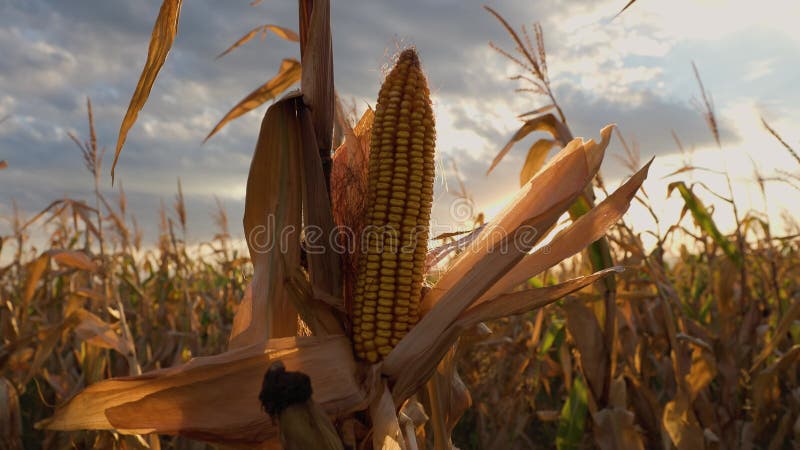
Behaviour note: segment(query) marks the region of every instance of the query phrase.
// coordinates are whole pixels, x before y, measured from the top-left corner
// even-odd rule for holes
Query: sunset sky
[[[628,142],[638,144],[643,162],[657,156],[645,188],[665,223],[673,223],[682,208],[679,198],[665,199],[669,181],[700,181],[725,194],[724,178],[700,172],[662,179],[684,163],[670,132],[674,129],[696,165],[730,172],[741,210],[766,208],[754,183],[754,163],[765,177],[779,169],[798,174],[800,166],[759,123],[762,116],[795,148],[800,148],[800,29],[798,0],[638,0],[628,11],[613,19],[627,0],[502,0],[487,2],[516,27],[540,21],[544,30],[551,80],[574,135],[596,139],[603,124],[616,123]],[[0,217],[8,219],[13,199],[29,217],[60,196],[89,199],[92,183],[68,131],[87,138],[85,98],[92,97],[99,141],[107,147],[103,186],[113,198],[109,169],[117,132],[145,59],[151,28],[159,9],[159,0],[0,0],[0,121],[0,160],[7,160],[10,167],[0,173]],[[235,234],[240,236],[247,173],[264,106],[233,122],[206,143],[201,143],[214,124],[241,98],[275,74],[283,57],[299,58],[299,46],[271,35],[264,41],[255,39],[218,61],[214,57],[254,26],[271,23],[297,29],[296,1],[266,0],[252,7],[249,0],[187,0],[183,6],[178,37],[147,104],[130,133],[116,172],[134,213],[151,241],[157,229],[159,201],[172,205],[178,176],[187,199],[190,240],[202,240],[213,234],[214,194],[225,204]],[[514,92],[516,67],[488,46],[489,40],[506,49],[514,49],[500,24],[476,2],[456,0],[368,1],[334,0],[332,10],[336,86],[341,97],[361,108],[374,104],[385,67],[396,49],[416,45],[433,92],[437,122],[439,167],[434,219],[441,226],[453,223],[449,213],[453,183],[449,160],[454,158],[479,211],[495,213],[518,187],[518,174],[533,136],[516,146],[491,175],[485,174],[493,157],[520,125],[517,115],[546,104],[545,99]],[[722,149],[718,149],[697,105],[699,90],[690,65],[694,60],[713,99],[722,132]],[[776,219],[785,211],[796,215],[800,193],[786,184],[768,183],[767,210]],[[615,136],[601,171],[613,188],[630,172],[615,156],[623,152]],[[732,223],[726,205],[706,195],[724,229]],[[628,219],[641,230],[652,225],[640,209],[633,206]],[[8,232],[8,222],[2,220],[0,234]]]

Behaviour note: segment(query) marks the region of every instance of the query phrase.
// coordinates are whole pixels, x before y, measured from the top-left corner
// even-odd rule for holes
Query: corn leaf
[[[559,450],[576,450],[580,448],[584,435],[584,431],[588,408],[588,395],[586,387],[584,383],[580,377],[576,377],[573,381],[569,398],[562,408],[557,431],[556,442],[556,448]]]
[[[550,134],[564,146],[571,140],[569,130],[551,113],[549,113],[526,121],[522,126],[512,137],[509,141],[500,151],[491,163],[490,167],[487,171],[487,174],[491,172],[502,159],[510,150],[514,144],[523,139],[528,135],[536,131],[546,132]]]
[[[264,341],[269,338],[292,336],[296,334],[297,313],[288,294],[284,281],[287,276],[287,270],[300,265],[300,241],[302,182],[300,157],[302,153],[301,124],[296,112],[298,97],[290,97],[277,102],[269,108],[264,118],[248,176],[244,218],[244,231],[254,269],[250,298],[242,302],[237,311],[230,344],[232,348]]]
[[[568,299],[563,306],[567,320],[567,328],[575,343],[575,346],[579,351],[582,370],[593,398],[599,398],[604,388],[608,371],[606,360],[610,349],[606,348],[602,330],[593,310],[578,300]]]
[[[686,207],[691,213],[697,226],[713,239],[713,240],[740,269],[743,263],[742,256],[736,246],[721,233],[717,227],[711,215],[701,201],[684,182],[673,182],[668,187],[668,197],[675,189],[679,192],[684,201]]]
[[[33,297],[38,283],[45,271],[49,267],[50,256],[45,253],[32,262],[27,265],[28,272],[23,295],[23,305],[27,306]]]
[[[396,413],[396,407],[389,390],[384,382],[380,388],[380,392],[370,404],[369,409],[370,418],[373,426],[372,433],[372,443],[374,449],[389,450],[406,450],[406,446]]]
[[[48,252],[53,260],[57,262],[58,264],[77,269],[93,272],[97,271],[97,266],[85,252],[76,250],[57,250],[56,249],[48,251]]]
[[[580,217],[567,228],[555,236],[548,245],[548,252],[535,252],[526,256],[510,271],[501,278],[479,301],[507,292],[550,267],[575,254],[591,243],[603,236],[608,228],[619,220],[627,211],[632,200],[646,178],[652,160],[602,202],[588,213]]]
[[[675,399],[669,402],[665,405],[662,420],[663,426],[675,446],[679,450],[688,450],[704,448],[704,436],[703,431],[692,409],[692,406],[688,394],[679,388],[677,393]]]
[[[265,38],[268,31],[272,31],[276,35],[286,40],[295,42],[299,42],[299,36],[293,31],[287,28],[271,24],[267,24],[265,25],[257,26],[243,36],[228,48],[215,57],[217,59],[221,58],[247,42],[261,32]]]
[[[518,193],[517,198],[482,231],[474,244],[474,251],[463,252],[426,296],[431,307],[429,311],[384,360],[383,373],[391,377],[396,377],[402,372],[409,372],[409,364],[424,364],[426,372],[432,371],[436,364],[418,356],[437,353],[447,349],[434,349],[438,336],[454,322],[458,316],[497,281],[503,274],[517,263],[544,235],[587,185],[599,168],[605,148],[601,146],[589,146],[576,139],[561,152]]]
[[[234,119],[260,106],[264,103],[276,97],[295,83],[300,80],[300,63],[293,59],[284,59],[281,64],[278,74],[270,80],[249,94],[228,112],[214,127],[204,140],[204,142],[208,140],[229,122]]]
[[[526,160],[520,173],[520,185],[522,186],[530,180],[542,167],[550,150],[555,143],[553,140],[541,139],[534,143],[529,150]]]
[[[22,417],[19,398],[16,387],[4,377],[0,377],[0,447],[6,449],[23,449],[22,430]]]
[[[607,408],[597,412],[593,417],[594,425],[593,429],[595,442],[600,450],[644,450],[644,444],[640,433],[635,422],[635,415],[631,412],[626,410],[621,407],[615,407],[611,408]]]
[[[112,181],[113,181],[117,162],[129,130],[135,122],[139,112],[146,102],[156,78],[165,61],[170,50],[178,30],[178,24],[182,0],[164,0],[152,31],[146,62],[124,118],[121,124],[111,171]]]
[[[630,0],[617,14],[618,17],[620,15],[629,8],[637,0]]]
[[[252,445],[277,437],[277,428],[262,410],[258,397],[264,373],[271,364],[279,359],[288,370],[304,372],[310,376],[315,401],[331,416],[342,415],[365,403],[366,397],[355,377],[356,368],[349,341],[343,336],[325,338],[307,337],[277,339],[212,356],[195,358],[183,365],[154,371],[139,376],[109,379],[93,384],[57,409],[53,417],[36,425],[50,430],[115,429],[122,433],[143,433],[178,434],[211,442],[247,444]]]
[[[123,338],[116,332],[112,326],[104,321],[96,315],[80,307],[74,313],[78,322],[74,329],[77,338],[90,344],[102,348],[106,348],[115,350],[125,357],[130,356],[133,350],[133,346],[131,342]]]
[[[758,354],[755,359],[750,370],[752,372],[771,355],[781,341],[786,338],[792,326],[800,317],[800,299],[795,298],[783,315],[771,337],[767,343]]]

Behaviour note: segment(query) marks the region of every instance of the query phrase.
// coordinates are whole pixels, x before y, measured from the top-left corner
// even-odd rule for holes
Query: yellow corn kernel
[[[370,237],[369,244],[359,261],[356,285],[351,311],[356,355],[360,358],[374,363],[386,356],[397,343],[418,320],[419,307],[427,246],[430,213],[433,193],[435,129],[429,90],[415,50],[407,49],[400,54],[395,65],[386,78],[380,90],[374,119],[368,169],[367,215],[369,222],[379,232]]]

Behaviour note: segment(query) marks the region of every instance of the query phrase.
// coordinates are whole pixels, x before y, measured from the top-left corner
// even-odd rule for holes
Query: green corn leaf
[[[713,240],[740,269],[743,263],[742,256],[734,244],[721,233],[717,227],[711,215],[701,201],[684,182],[673,182],[668,187],[668,197],[676,188],[684,200],[685,206],[691,213],[697,226],[706,234],[710,236]]]
[[[562,450],[578,449],[583,439],[588,407],[587,394],[588,396],[586,385],[580,377],[575,377],[569,397],[562,409],[556,439],[556,445],[557,449]]]

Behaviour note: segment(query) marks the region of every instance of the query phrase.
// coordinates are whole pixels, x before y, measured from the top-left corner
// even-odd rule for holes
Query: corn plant
[[[429,419],[436,448],[451,448],[450,432],[470,401],[451,359],[457,339],[485,321],[538,309],[620,270],[613,266],[553,286],[513,290],[532,276],[597,240],[624,213],[647,174],[647,165],[596,208],[589,204],[571,227],[551,240],[549,253],[531,252],[564,213],[582,197],[598,171],[613,128],[603,128],[601,142],[566,139],[557,157],[524,184],[512,205],[473,236],[470,247],[454,255],[447,268],[429,288],[421,285],[426,270],[427,228],[432,195],[434,127],[426,83],[416,50],[401,51],[381,90],[373,120],[368,158],[342,159],[341,164],[360,164],[348,172],[367,175],[364,217],[340,217],[342,223],[335,224],[330,198],[347,198],[330,190],[334,97],[328,1],[300,1],[301,89],[270,106],[263,120],[248,179],[244,228],[254,272],[247,293],[235,313],[227,351],[139,375],[95,382],[69,400],[38,426],[52,430],[112,430],[125,434],[176,434],[212,442],[243,446],[262,446],[278,440],[285,448],[308,448],[309,436],[318,448],[354,447],[368,440],[374,448],[417,448],[423,440],[423,425]],[[165,0],[154,28],[148,60],[121,129],[115,160],[165,58],[176,32],[181,2]],[[312,242],[309,226],[328,236],[352,222],[398,232],[390,243],[367,239],[362,250],[355,249],[355,273],[343,269],[342,259],[329,241]],[[266,90],[243,102],[251,106],[290,85],[287,65]],[[297,382],[297,397],[274,386],[285,379]]]

